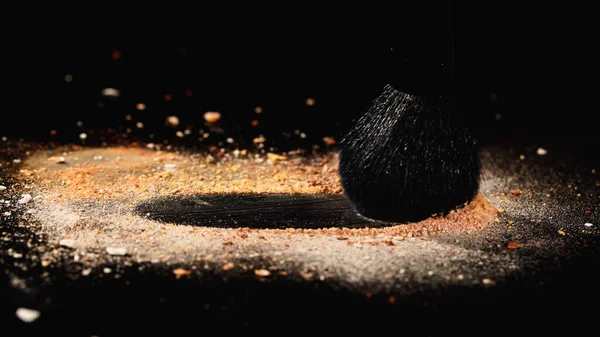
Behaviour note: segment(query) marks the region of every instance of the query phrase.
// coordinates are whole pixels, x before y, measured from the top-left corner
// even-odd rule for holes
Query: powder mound
[[[466,232],[470,232],[483,229],[491,224],[497,214],[497,210],[480,192],[471,202],[459,209],[452,211],[445,216],[439,216],[431,217],[421,221],[384,227],[356,228],[333,228],[318,230],[304,230],[304,232],[309,232],[324,235],[365,236],[380,235],[402,237],[420,237],[446,234],[451,235]]]
[[[157,197],[184,198],[201,194],[242,194],[250,191],[257,194],[287,193],[291,195],[329,195],[335,198],[337,204],[346,205],[340,202],[343,194],[337,169],[338,159],[335,154],[305,158],[294,158],[274,164],[248,157],[236,158],[226,156],[217,162],[207,165],[200,155],[151,150],[144,148],[75,148],[60,154],[66,159],[60,164],[51,159],[57,155],[51,152],[39,152],[28,160],[26,169],[22,173],[24,178],[36,180],[41,193],[45,195],[47,201],[53,204],[61,204],[84,201],[89,205],[104,209],[109,203],[131,207]],[[341,216],[329,217],[329,223],[320,218],[324,225],[310,228],[293,224],[294,215],[300,214],[293,208],[289,219],[279,229],[266,226],[251,226],[242,222],[237,226],[224,226],[241,228],[248,227],[253,231],[263,231],[268,235],[288,234],[293,232],[324,236],[357,236],[380,235],[404,237],[419,237],[438,234],[448,234],[478,230],[490,225],[497,211],[482,194],[478,194],[472,202],[443,216],[429,217],[421,221],[400,224],[370,220],[359,216],[351,209],[338,211]],[[168,220],[164,224],[202,226],[198,224],[180,222],[176,223]],[[350,226],[357,219],[361,222],[360,226]]]

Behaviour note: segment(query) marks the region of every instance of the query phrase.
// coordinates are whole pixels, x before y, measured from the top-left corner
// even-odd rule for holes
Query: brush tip
[[[471,201],[478,192],[480,179],[480,162],[478,150],[454,104],[447,100],[436,97],[423,98],[401,92],[387,85],[382,94],[378,97],[341,142],[339,171],[344,192],[360,214],[371,219],[401,223],[419,221],[436,214],[444,214]]]

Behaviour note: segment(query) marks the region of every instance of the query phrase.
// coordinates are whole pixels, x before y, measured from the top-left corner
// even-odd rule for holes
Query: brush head
[[[444,214],[472,200],[479,190],[480,174],[480,162],[478,150],[454,104],[438,96],[416,96],[398,91],[389,84],[341,142],[339,171],[344,192],[361,215],[373,219],[400,223],[422,220],[435,214]]]

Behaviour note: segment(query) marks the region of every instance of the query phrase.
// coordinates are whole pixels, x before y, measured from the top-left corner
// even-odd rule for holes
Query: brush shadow
[[[233,194],[210,194],[186,196],[166,196],[146,201],[137,205],[134,209],[134,213],[156,221],[195,226],[227,228],[238,228],[245,227],[263,229],[301,228],[313,229],[337,227],[356,228],[389,226],[394,224],[367,219],[359,215],[350,201],[342,195],[312,194],[259,194],[255,193]]]

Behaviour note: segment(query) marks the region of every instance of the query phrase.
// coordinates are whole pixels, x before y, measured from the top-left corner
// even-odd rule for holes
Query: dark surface
[[[557,153],[536,158],[531,149],[491,150],[484,167],[496,167],[495,175],[518,176],[515,186],[528,186],[535,191],[545,191],[552,187],[556,196],[547,213],[540,213],[539,205],[546,201],[544,193],[536,193],[501,214],[501,221],[514,220],[517,232],[500,234],[513,241],[516,234],[520,242],[545,241],[560,243],[543,249],[529,249],[514,253],[528,266],[491,287],[473,286],[431,287],[416,283],[410,292],[375,293],[371,298],[337,284],[334,280],[308,281],[293,277],[275,277],[263,281],[248,273],[226,275],[209,271],[196,272],[189,278],[177,279],[171,272],[175,266],[124,264],[117,262],[108,266],[116,272],[105,276],[100,265],[89,277],[80,277],[80,270],[67,249],[61,249],[61,261],[43,269],[39,264],[39,249],[45,246],[45,238],[37,236],[35,228],[17,214],[0,222],[0,231],[5,233],[0,242],[1,260],[2,328],[17,327],[18,335],[123,335],[162,331],[199,333],[209,327],[225,330],[248,327],[270,332],[285,333],[299,329],[315,330],[319,323],[339,331],[358,326],[373,329],[387,327],[403,331],[414,331],[419,335],[445,335],[449,333],[498,335],[549,332],[563,330],[572,333],[585,329],[595,313],[589,306],[600,300],[599,277],[596,271],[600,258],[598,234],[598,175],[590,174],[590,166],[580,166]],[[19,321],[14,314],[17,307],[30,307],[41,311],[41,317],[34,323],[26,324]],[[532,156],[525,167],[517,163],[519,152]],[[595,223],[589,234],[579,233],[583,222]],[[479,268],[476,262],[465,261],[463,267],[473,271]],[[566,184],[579,185],[580,198],[575,197],[573,189],[567,189]],[[19,260],[8,253],[9,249],[24,253]],[[563,238],[556,234],[556,228],[563,228],[568,234]],[[535,226],[526,226],[530,219],[538,219]],[[389,295],[395,295],[395,304],[389,303]],[[2,177],[6,177],[9,171],[4,167]],[[583,213],[589,207],[591,214]]]

